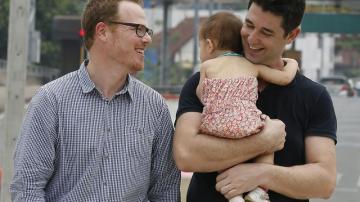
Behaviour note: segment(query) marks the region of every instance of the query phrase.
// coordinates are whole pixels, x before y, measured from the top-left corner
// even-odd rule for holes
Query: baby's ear
[[[209,52],[211,53],[215,51],[215,45],[214,41],[210,39],[206,39],[206,41],[207,47]]]

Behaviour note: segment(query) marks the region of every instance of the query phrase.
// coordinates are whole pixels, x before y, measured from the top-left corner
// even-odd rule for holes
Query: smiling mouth
[[[143,49],[136,49],[136,52],[141,55],[144,55],[145,50]]]
[[[248,47],[252,50],[261,50],[263,48],[254,47],[250,46]]]

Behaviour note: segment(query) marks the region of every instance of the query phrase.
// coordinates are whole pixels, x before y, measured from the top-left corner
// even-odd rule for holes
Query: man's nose
[[[248,33],[248,35],[247,40],[250,45],[253,44],[257,44],[259,40],[258,33],[256,31],[252,31]]]
[[[152,38],[147,32],[143,38],[142,37],[143,42],[147,45],[151,43],[152,42]]]

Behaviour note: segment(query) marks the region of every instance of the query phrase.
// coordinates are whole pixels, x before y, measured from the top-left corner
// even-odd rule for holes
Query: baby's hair
[[[243,50],[241,39],[241,35],[240,33],[242,25],[242,21],[238,17],[233,14],[229,12],[218,12],[205,20],[202,24],[200,28],[199,35],[200,40],[211,39],[215,44],[215,48],[219,50],[230,50],[237,53],[242,54]]]

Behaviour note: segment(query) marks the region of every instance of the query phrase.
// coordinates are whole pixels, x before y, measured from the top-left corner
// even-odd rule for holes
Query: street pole
[[[200,23],[199,22],[199,0],[195,0],[194,3],[195,14],[194,15],[194,27],[193,38],[194,42],[193,47],[193,72],[194,74],[196,70],[197,72],[196,66],[197,68],[198,62],[198,28]]]
[[[7,98],[5,110],[5,133],[0,136],[3,148],[1,156],[1,162],[4,169],[3,170],[4,177],[1,192],[1,202],[9,202],[11,199],[10,194],[8,190],[11,178],[13,174],[13,166],[12,157],[14,150],[17,137],[20,131],[22,121],[24,112],[24,91],[26,80],[26,69],[28,61],[28,43],[30,2],[31,0],[10,0],[10,6],[8,39],[7,62]]]
[[[320,69],[318,77],[318,80],[324,76],[324,40],[323,33],[319,33],[318,36],[319,43],[319,47],[321,52],[320,63]]]
[[[169,72],[168,65],[168,13],[169,7],[171,3],[171,0],[164,0],[163,3],[163,28],[162,43],[161,48],[162,60],[160,68],[159,77],[159,86],[161,89],[164,85],[164,79],[165,71],[168,70]]]
[[[214,8],[214,0],[210,0],[209,5],[209,15],[211,16],[213,14]]]

